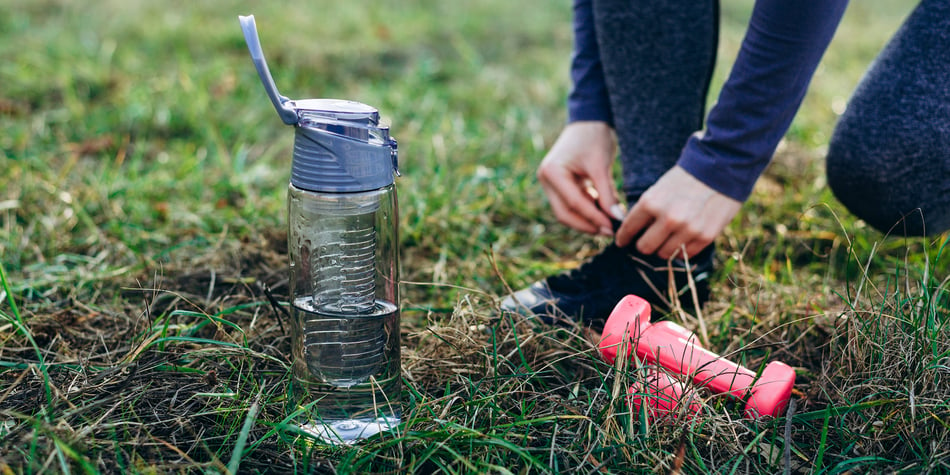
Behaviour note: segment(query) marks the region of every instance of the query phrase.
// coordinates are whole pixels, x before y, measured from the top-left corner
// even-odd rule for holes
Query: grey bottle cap
[[[394,182],[394,173],[398,174],[396,141],[389,136],[388,127],[378,125],[379,115],[377,109],[358,102],[332,99],[310,99],[292,102],[298,116],[291,173],[291,183],[301,189],[324,192],[351,192],[368,191],[384,187]]]

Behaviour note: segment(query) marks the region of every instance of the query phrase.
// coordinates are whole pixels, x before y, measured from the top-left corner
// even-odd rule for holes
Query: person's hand
[[[616,235],[616,244],[621,247],[629,245],[635,236],[643,231],[636,243],[637,251],[647,255],[654,254],[662,258],[667,259],[679,252],[681,257],[683,245],[687,256],[693,256],[711,243],[740,210],[741,203],[712,189],[677,165],[667,172],[651,187],[641,197],[628,213]]]
[[[617,219],[622,219],[612,173],[612,167],[616,152],[616,142],[611,128],[607,123],[596,121],[572,122],[566,126],[539,166],[537,176],[547,196],[556,217],[561,223],[580,231],[593,234],[613,235],[610,219],[606,213],[611,211]]]

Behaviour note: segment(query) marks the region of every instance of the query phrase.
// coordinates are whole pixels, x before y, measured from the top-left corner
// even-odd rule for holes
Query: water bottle
[[[254,63],[266,91],[282,120],[296,129],[288,195],[288,231],[292,336],[293,384],[305,417],[299,428],[319,442],[349,444],[397,426],[401,418],[400,345],[398,295],[398,215],[394,175],[398,175],[396,143],[375,108],[358,102],[333,99],[290,100],[278,93],[262,53],[253,16],[239,18]]]

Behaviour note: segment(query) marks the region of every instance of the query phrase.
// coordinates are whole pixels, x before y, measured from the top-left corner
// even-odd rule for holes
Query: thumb
[[[618,199],[614,180],[610,174],[609,169],[603,173],[597,173],[590,177],[591,182],[594,188],[597,192],[597,199],[599,207],[610,217],[618,221],[622,221],[624,217],[623,211]]]

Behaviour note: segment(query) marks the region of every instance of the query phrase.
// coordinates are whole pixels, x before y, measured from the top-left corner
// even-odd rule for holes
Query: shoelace
[[[547,279],[548,286],[554,291],[568,293],[588,290],[610,284],[616,279],[626,276],[644,274],[656,285],[664,288],[668,279],[669,265],[673,266],[673,274],[678,278],[685,273],[686,262],[681,259],[675,259],[670,262],[655,256],[643,256],[631,251],[619,248],[615,244],[610,245],[579,267],[568,272],[552,276]],[[705,277],[706,270],[700,271],[706,260],[710,259],[712,251],[711,247],[690,259],[690,266],[697,277]]]

